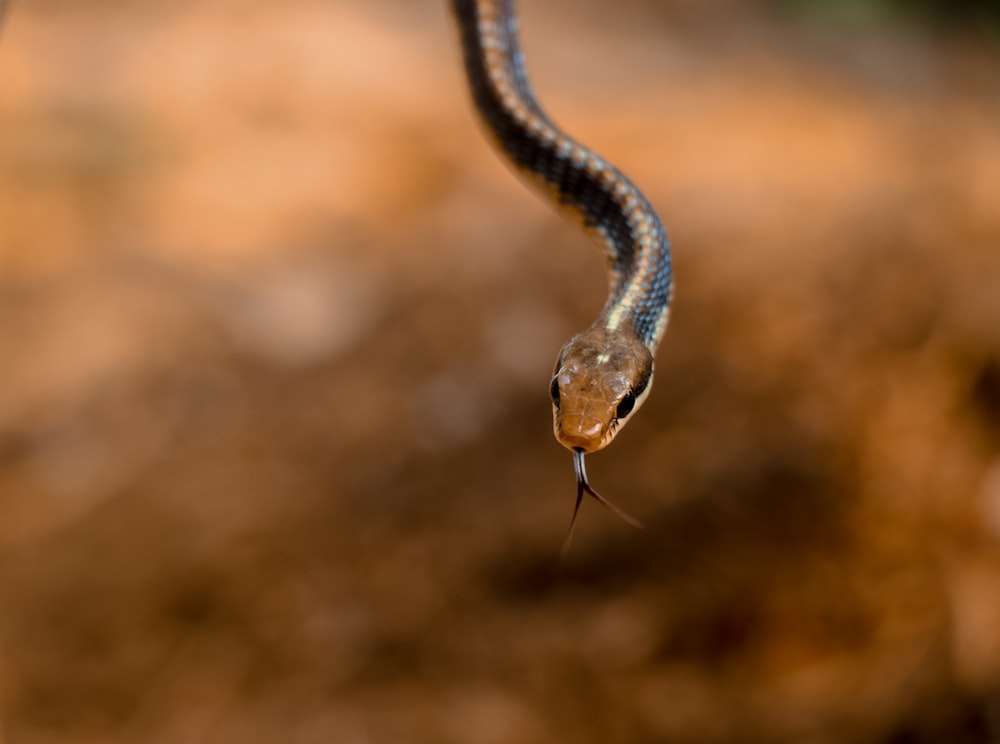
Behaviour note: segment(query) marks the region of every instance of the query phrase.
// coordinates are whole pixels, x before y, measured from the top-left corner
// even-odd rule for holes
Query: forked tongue
[[[633,527],[640,528],[645,527],[642,523],[606,499],[593,489],[588,480],[584,462],[585,452],[577,447],[573,452],[574,469],[577,482],[577,496],[571,521],[567,535],[563,543],[560,553],[560,557],[564,557],[567,553],[571,543],[580,506],[585,492],[609,509],[625,522]]]

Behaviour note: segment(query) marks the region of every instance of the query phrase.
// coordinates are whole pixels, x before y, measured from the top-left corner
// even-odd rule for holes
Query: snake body
[[[640,190],[620,170],[561,131],[539,106],[528,81],[518,38],[513,0],[451,0],[461,39],[465,68],[475,107],[497,149],[516,171],[574,217],[603,244],[609,267],[609,296],[599,317],[590,328],[570,339],[559,354],[550,388],[556,439],[573,452],[578,485],[577,509],[584,491],[611,506],[588,485],[583,455],[604,448],[648,396],[653,376],[653,355],[666,329],[672,291],[672,275],[669,245],[661,220]]]

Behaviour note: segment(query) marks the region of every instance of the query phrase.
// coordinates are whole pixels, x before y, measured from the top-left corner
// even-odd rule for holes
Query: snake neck
[[[618,169],[561,131],[547,116],[535,98],[526,76],[512,0],[451,0],[460,28],[464,61],[476,109],[495,145],[502,151],[518,173],[540,188],[548,197],[582,223],[604,246],[610,269],[610,291],[604,309],[592,328],[633,332],[653,353],[665,331],[672,291],[672,273],[668,240],[660,219],[640,190]]]

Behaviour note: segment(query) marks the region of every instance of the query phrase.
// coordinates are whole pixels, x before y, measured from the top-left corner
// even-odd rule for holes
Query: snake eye
[[[621,400],[618,405],[616,412],[616,418],[620,420],[624,418],[633,410],[636,399],[633,391],[629,390]]]
[[[550,389],[550,395],[554,405],[558,409],[560,402],[560,392],[558,382],[558,378],[554,377],[551,384]]]

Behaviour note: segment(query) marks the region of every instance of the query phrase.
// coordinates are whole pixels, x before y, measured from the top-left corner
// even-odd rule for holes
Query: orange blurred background
[[[605,298],[603,263],[588,239],[514,179],[478,132],[464,88],[453,25],[444,3],[190,0],[164,4],[23,0],[10,8],[0,40],[0,742],[70,742],[519,742],[998,742],[1000,728],[1000,49],[960,28],[947,34],[888,15],[821,17],[759,2],[522,2],[523,41],[536,93],[557,122],[631,175],[660,209],[675,249],[677,297],[651,400],[611,448],[587,461],[596,487],[648,525],[635,531],[586,502],[570,557],[556,561],[575,495],[570,456],[553,441],[546,387],[561,342],[594,320]]]

